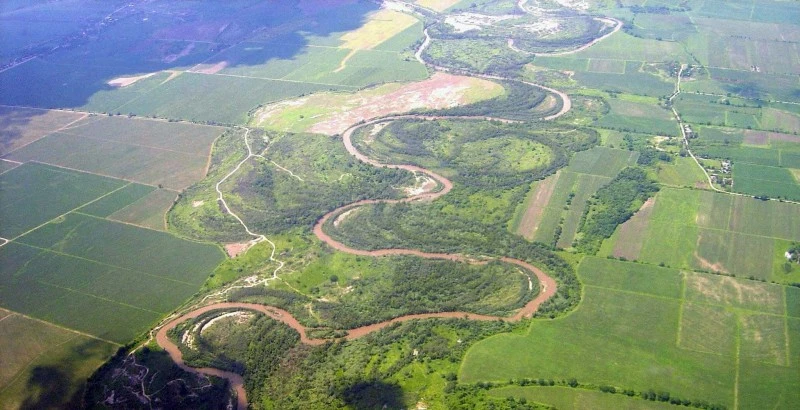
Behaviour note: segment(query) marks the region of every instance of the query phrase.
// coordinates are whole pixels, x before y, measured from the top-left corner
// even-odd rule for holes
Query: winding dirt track
[[[260,312],[293,328],[300,334],[302,344],[319,345],[336,340],[352,340],[382,329],[392,324],[418,319],[441,318],[460,318],[485,321],[499,320],[516,321],[532,316],[543,302],[555,294],[557,286],[554,280],[538,268],[524,261],[506,257],[493,259],[516,265],[534,274],[542,285],[538,295],[512,316],[504,317],[462,312],[444,312],[406,315],[389,320],[348,330],[345,337],[338,339],[311,339],[306,334],[307,328],[288,312],[277,307],[248,303],[223,302],[200,307],[170,321],[160,328],[156,335],[156,341],[170,356],[175,363],[185,371],[220,377],[228,379],[237,395],[237,409],[247,410],[248,404],[242,376],[215,368],[194,368],[185,364],[180,350],[166,335],[179,324],[213,310],[226,309],[240,309]],[[414,201],[433,200],[447,194],[453,187],[452,182],[443,176],[421,167],[405,164],[384,164],[367,157],[352,145],[352,134],[360,128],[378,123],[403,119],[420,119],[424,120],[451,119],[494,120],[509,123],[518,121],[491,117],[399,115],[374,120],[352,126],[342,134],[343,142],[348,152],[361,161],[374,166],[405,170],[417,173],[423,173],[436,180],[442,188],[437,191],[422,193],[398,200],[364,200],[345,205],[323,216],[314,227],[313,232],[321,240],[337,250],[357,255],[375,257],[394,255],[408,255],[431,259],[439,259],[479,264],[488,261],[459,254],[445,253],[432,253],[411,249],[384,249],[371,251],[352,248],[334,239],[324,232],[323,227],[330,218],[342,212],[368,204],[410,202]],[[571,100],[565,93],[548,87],[520,80],[524,84],[542,89],[557,95],[562,99],[562,106],[559,112],[544,118],[549,121],[559,117],[571,110]],[[414,56],[422,63],[439,71],[452,71],[448,68],[433,65],[422,60],[422,53],[432,40],[424,29],[425,40]],[[472,76],[503,81],[520,81],[498,76],[471,73]]]

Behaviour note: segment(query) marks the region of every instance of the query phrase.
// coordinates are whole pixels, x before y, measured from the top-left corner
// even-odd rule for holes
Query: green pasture
[[[745,197],[733,198],[724,194],[681,189],[665,188],[656,195],[654,208],[645,231],[634,233],[642,245],[638,260],[656,264],[663,263],[671,267],[710,270],[733,274],[743,277],[754,277],[784,282],[791,281],[792,276],[775,273],[783,263],[776,256],[776,240],[797,240],[798,224],[796,205],[771,201],[767,202]],[[619,229],[611,240],[618,240]]]

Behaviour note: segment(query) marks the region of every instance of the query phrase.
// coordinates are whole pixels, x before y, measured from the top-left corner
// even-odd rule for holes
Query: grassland
[[[746,399],[741,389],[769,391],[785,404],[796,401],[797,380],[782,385],[769,380],[744,376],[751,367],[739,363],[784,360],[790,352],[786,348],[784,332],[769,330],[794,321],[786,318],[781,286],[696,273],[685,275],[676,270],[587,257],[580,265],[579,274],[585,285],[584,300],[576,312],[560,320],[534,322],[526,335],[498,335],[480,342],[468,351],[459,373],[459,380],[470,382],[530,378],[563,380],[571,378],[590,385],[609,385],[621,389],[667,391],[671,396],[692,400],[702,400],[727,406]],[[540,393],[550,400],[568,400],[569,395]],[[515,361],[501,361],[498,356],[515,351]],[[503,395],[525,394],[523,389],[500,390]],[[789,332],[792,347],[800,333]],[[734,348],[734,340],[743,340],[741,351]],[[758,330],[764,337],[757,341],[753,336]],[[735,309],[726,308],[731,301]],[[751,347],[745,347],[745,343],[756,343]],[[708,338],[696,338],[701,333]],[[737,385],[736,373],[741,375]]]
[[[79,405],[82,392],[81,387],[89,375],[112,353],[116,346],[61,328],[8,311],[0,309],[0,334],[4,335],[0,340],[0,356],[4,365],[0,377],[0,404],[1,409],[69,407]]]

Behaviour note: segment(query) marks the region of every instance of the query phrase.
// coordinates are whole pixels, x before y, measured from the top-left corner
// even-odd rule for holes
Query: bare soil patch
[[[636,213],[632,218],[621,225],[613,252],[614,257],[623,257],[629,260],[635,260],[639,258],[644,241],[643,233],[647,230],[655,201],[655,197],[648,199]]]
[[[308,131],[330,135],[340,134],[353,124],[367,120],[392,114],[401,113],[420,108],[435,109],[450,108],[464,103],[467,91],[475,87],[479,87],[490,90],[498,86],[494,82],[474,78],[443,73],[436,73],[430,78],[421,82],[409,83],[394,91],[383,95],[376,95],[364,97],[355,95],[348,99],[348,103],[352,108],[335,113],[326,119],[312,126]]]
[[[782,133],[762,131],[746,130],[744,132],[744,143],[754,145],[769,145],[772,141],[791,142],[800,143],[800,136],[796,135]]]
[[[129,77],[119,77],[111,80],[106,83],[113,87],[123,88],[131,85],[139,81],[151,77],[157,73],[149,73],[144,75]]]
[[[226,61],[222,61],[214,64],[199,64],[190,71],[203,74],[215,74],[227,67],[229,63]]]
[[[517,234],[520,234],[528,240],[532,240],[535,236],[542,218],[545,208],[549,202],[560,174],[560,172],[551,177],[541,181],[537,186],[528,207],[524,212],[524,214],[517,230]]]
[[[224,245],[225,250],[229,257],[234,258],[239,255],[244,253],[255,244],[253,241],[247,241],[249,242],[232,243]]]

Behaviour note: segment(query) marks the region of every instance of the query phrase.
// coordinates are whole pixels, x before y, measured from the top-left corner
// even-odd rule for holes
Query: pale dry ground
[[[131,85],[139,81],[150,77],[156,74],[155,72],[150,73],[138,76],[124,77],[119,77],[111,80],[106,83],[113,87],[123,88]]]
[[[300,132],[304,131],[320,133],[329,135],[340,134],[354,123],[388,115],[402,113],[417,109],[442,109],[475,102],[499,96],[503,91],[502,85],[483,79],[436,72],[431,78],[422,81],[403,84],[388,84],[350,94],[334,93],[322,93],[298,99],[271,104],[260,109],[255,115],[254,125],[284,131]]]
[[[423,7],[440,12],[445,10],[460,2],[462,0],[417,0],[415,3]]]

